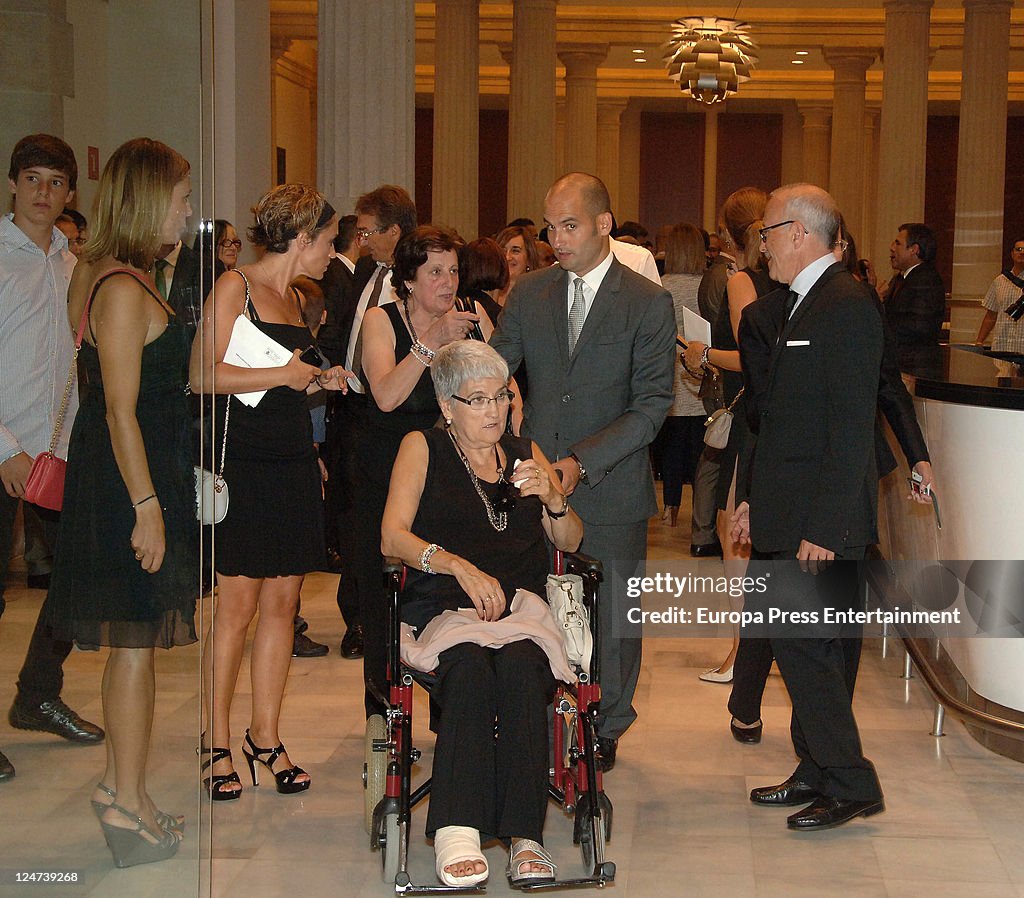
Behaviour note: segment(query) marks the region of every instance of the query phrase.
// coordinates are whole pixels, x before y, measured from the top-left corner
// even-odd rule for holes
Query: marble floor
[[[721,639],[655,638],[647,640],[636,706],[640,718],[620,744],[618,764],[605,783],[616,810],[608,856],[619,868],[612,894],[641,898],[660,896],[843,896],[849,898],[1024,898],[1024,766],[992,754],[976,744],[953,719],[942,739],[929,736],[933,708],[920,679],[901,680],[902,654],[892,646],[884,659],[877,641],[866,643],[855,704],[865,748],[879,770],[886,796],[887,813],[816,835],[787,832],[784,811],[754,807],[746,798],[750,788],[783,780],[795,766],[788,734],[789,702],[780,677],[770,677],[764,705],[765,740],[758,746],[739,745],[728,734],[727,687],[700,683],[696,674],[724,658],[728,643]],[[343,627],[334,604],[335,577],[320,573],[309,577],[302,598],[312,637],[332,645],[327,658],[294,660],[281,729],[292,757],[312,774],[314,787],[302,796],[279,796],[265,785],[252,789],[238,747],[249,708],[248,668],[243,665],[233,716],[235,753],[246,787],[239,801],[211,806],[200,797],[195,749],[199,729],[198,646],[158,654],[158,692],[149,789],[165,808],[189,816],[187,835],[176,859],[123,871],[114,869],[88,802],[90,787],[103,767],[103,748],[72,746],[50,736],[13,730],[0,719],[0,747],[17,767],[17,777],[0,788],[0,896],[44,896],[274,898],[287,895],[383,897],[393,892],[380,878],[379,855],[370,853],[362,822],[363,717],[360,665],[336,654]],[[43,593],[26,590],[16,574],[0,629],[0,709],[6,710]],[[67,661],[64,699],[84,716],[100,721],[99,683],[104,654],[75,652]],[[571,843],[571,821],[551,805],[545,837],[565,876],[583,873],[579,852]],[[651,524],[651,555],[660,558],[683,557],[690,541],[686,522],[673,529],[656,518]],[[433,882],[432,851],[422,834],[423,809],[415,814],[410,869],[416,881]],[[78,881],[52,885],[15,883],[17,871],[71,870]],[[508,895],[502,850],[496,845],[486,851],[492,871],[489,894]],[[431,739],[422,725],[417,742],[424,753],[419,770],[429,770]]]

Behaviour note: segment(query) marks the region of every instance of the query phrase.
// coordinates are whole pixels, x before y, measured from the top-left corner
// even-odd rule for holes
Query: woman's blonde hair
[[[665,273],[701,274],[706,270],[707,262],[703,234],[692,224],[681,223],[674,226],[666,239],[665,260]]]
[[[763,225],[763,217],[768,198],[765,192],[755,187],[743,187],[731,194],[723,204],[721,215],[721,227],[728,232],[734,245],[739,251],[743,267],[755,270],[761,267],[760,241],[758,231]]]
[[[93,219],[90,223],[88,240],[83,250],[83,259],[92,262],[109,255],[120,262],[147,271],[153,267],[155,256],[163,241],[161,231],[169,210],[174,187],[186,179],[190,172],[189,163],[175,150],[163,143],[147,138],[136,138],[121,145],[110,157],[101,176]]]
[[[284,184],[274,188],[263,196],[252,209],[255,219],[254,224],[248,230],[249,239],[256,246],[264,248],[268,253],[285,253],[291,241],[303,233],[312,239],[323,229],[335,213],[322,194],[312,187],[299,184]]]

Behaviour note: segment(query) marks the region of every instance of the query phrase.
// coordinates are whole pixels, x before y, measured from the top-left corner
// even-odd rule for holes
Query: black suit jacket
[[[762,405],[759,430],[752,460],[749,496],[752,540],[758,552],[794,551],[803,539],[842,555],[844,548],[868,546],[877,540],[877,471],[874,447],[874,423],[883,350],[882,322],[857,281],[838,262],[824,271],[784,327],[768,361],[767,381],[762,391],[755,388],[755,400]]]
[[[193,336],[202,316],[202,305],[204,298],[201,291],[199,254],[183,243],[180,248],[174,270],[173,278],[168,296],[168,303],[182,323],[188,327]]]
[[[896,280],[884,305],[886,320],[895,337],[898,348],[938,345],[945,316],[945,289],[940,275],[931,263],[921,262],[902,281]]]
[[[318,343],[333,365],[344,365],[355,312],[360,296],[375,268],[375,263],[368,255],[359,258],[353,272],[339,259],[332,260],[319,283],[324,293],[327,319],[318,336]]]

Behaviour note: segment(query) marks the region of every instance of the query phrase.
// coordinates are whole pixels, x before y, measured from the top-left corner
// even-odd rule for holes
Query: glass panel
[[[16,703],[10,726],[0,730],[0,749],[17,771],[13,778],[0,759],[0,894],[30,893],[33,883],[51,883],[38,892],[66,896],[209,895],[208,877],[201,877],[200,845],[210,841],[200,819],[200,782],[196,750],[200,737],[200,642],[165,649],[142,647],[166,641],[125,618],[151,619],[152,584],[173,574],[175,553],[169,549],[161,572],[138,581],[132,553],[140,547],[135,515],[160,508],[168,547],[195,536],[185,433],[191,421],[182,396],[188,339],[149,304],[150,323],[136,356],[125,337],[114,363],[86,347],[78,361],[81,407],[64,422],[71,444],[62,518],[24,504],[12,528],[16,502],[0,495],[0,570],[11,560],[5,589],[0,575],[0,663],[0,711]],[[209,253],[192,251],[198,224],[212,215],[210,128],[201,111],[211,109],[208,54],[212,0],[68,0],[64,3],[29,4],[18,16],[4,16],[5,46],[26,48],[6,60],[0,83],[0,153],[5,165],[16,142],[26,134],[45,133],[63,138],[78,159],[77,192],[68,202],[88,219],[90,238],[104,232],[95,208],[104,168],[119,145],[137,136],[151,137],[175,149],[191,163],[192,209],[180,249],[172,243],[164,279],[169,304],[188,325],[188,308],[202,301],[198,275]],[[106,420],[117,364],[130,364],[139,358],[139,396],[134,415],[143,438],[145,464],[125,473],[135,426],[128,427],[115,457]],[[104,808],[115,801],[148,817],[166,811],[162,826],[178,829],[177,814],[185,817],[183,839],[172,857],[151,863],[160,852],[134,833],[135,819]],[[24,330],[13,337],[0,320],[0,354],[8,359],[36,345]],[[188,605],[202,592],[198,575],[174,593]],[[132,510],[138,484],[151,482],[158,497]],[[86,742],[90,729],[81,719],[106,729],[106,742]],[[84,258],[71,288],[71,306],[89,268]],[[194,539],[177,571],[194,569]],[[56,301],[48,338],[65,322]],[[52,609],[57,635],[36,625]],[[188,643],[191,614],[187,614],[175,641]],[[73,635],[78,643],[64,659],[63,635]],[[142,276],[152,290],[159,286],[155,268]],[[65,366],[55,377],[59,397],[68,371]],[[24,449],[35,455],[32,435],[24,434]],[[41,588],[52,571],[54,587],[49,595]],[[63,301],[67,280],[53,278]],[[152,807],[133,784],[144,782]],[[109,575],[127,560],[127,575]],[[0,268],[0,283],[9,284],[8,272]],[[20,69],[39,67],[35,78]]]

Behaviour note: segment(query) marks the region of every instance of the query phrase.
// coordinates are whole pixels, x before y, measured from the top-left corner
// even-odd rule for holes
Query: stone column
[[[622,97],[611,99],[599,99],[597,105],[597,149],[596,174],[605,183],[611,198],[613,211],[618,208],[620,201],[620,141],[621,117],[628,101]]]
[[[883,57],[883,95],[879,139],[877,198],[874,219],[874,242],[871,248],[873,259],[884,260],[899,223],[924,220],[925,199],[925,154],[927,131],[930,8],[933,0],[885,0],[885,31]]]
[[[608,45],[580,45],[559,46],[558,57],[565,67],[566,105],[565,166],[567,171],[581,171],[594,174],[597,166],[597,68],[606,59],[609,49]]]
[[[321,2],[318,7],[318,102],[318,184],[340,213],[351,211],[358,196],[384,183],[398,184],[413,194],[415,185],[415,154],[414,143],[415,115],[415,9],[407,0],[376,0],[372,3]]]
[[[875,214],[877,203],[878,173],[878,159],[880,107],[872,104],[866,108],[864,123],[865,138],[864,143],[865,162],[864,169],[865,174],[863,186],[863,213],[861,231],[854,234],[856,239],[860,256],[869,258],[874,262],[874,258],[868,255],[874,244]]]
[[[276,184],[278,174],[276,160],[276,148],[282,144],[278,138],[278,91],[280,74],[279,69],[280,60],[285,56],[292,43],[292,38],[286,35],[271,33],[270,40],[271,74],[270,113],[271,132],[270,144],[273,155],[272,162],[272,178]]]
[[[823,51],[826,62],[834,69],[832,132],[829,177],[829,189],[854,234],[860,233],[863,213],[864,150],[864,128],[866,72],[877,56],[874,50],[835,48],[827,48]]]
[[[74,96],[74,63],[73,30],[66,17],[66,3],[55,1],[26,3],[0,0],[0,41],[3,63],[0,67],[0,154],[6,171],[11,151],[19,139],[28,134],[42,132],[64,137],[64,97]],[[85,158],[78,158],[80,167],[84,169]],[[78,147],[78,152],[84,155],[85,147]]]
[[[616,216],[619,221],[628,220],[640,220],[639,206],[640,196],[640,141],[642,105],[640,101],[632,99],[628,103],[620,118],[620,134],[619,149],[620,155],[619,178],[619,198],[616,209]]]
[[[475,239],[478,227],[479,115],[479,5],[477,0],[436,0],[435,86],[434,93],[432,219],[452,226],[467,240]]]
[[[555,131],[555,167],[556,177],[569,171],[566,162],[566,103],[564,98],[556,98]]]
[[[964,0],[965,30],[959,130],[952,296],[954,300],[980,300],[995,274],[1001,269],[1005,175],[1008,61],[1011,0]]]
[[[507,215],[509,219],[525,216],[540,220],[544,195],[555,178],[556,0],[516,0],[513,13],[513,56],[511,64],[509,110],[508,194]]]
[[[782,140],[781,183],[785,184],[797,182],[803,180],[803,131],[802,118],[794,101],[789,101],[784,103],[782,111]]]
[[[803,169],[803,181],[828,189],[829,183],[829,155],[831,106],[827,104],[798,102],[797,105],[803,120],[803,142],[802,147]]]
[[[718,152],[718,120],[719,110],[717,106],[705,106],[703,190],[702,213],[703,227],[710,233],[714,233],[716,229],[717,217],[717,174]]]

